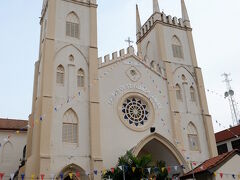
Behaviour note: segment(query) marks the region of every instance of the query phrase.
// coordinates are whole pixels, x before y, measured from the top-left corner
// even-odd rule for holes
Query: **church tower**
[[[194,142],[200,146],[201,142],[197,142],[196,136],[190,136],[194,134],[199,136],[203,133],[207,142],[207,147],[210,158],[217,155],[216,146],[211,116],[209,114],[201,69],[198,67],[192,35],[192,30],[188,14],[184,0],[181,0],[182,18],[173,17],[170,15],[167,16],[164,12],[160,12],[158,0],[153,0],[153,14],[142,26],[141,24],[138,7],[136,11],[137,13],[136,26],[137,32],[136,36],[137,40],[138,53],[141,58],[154,69],[159,70],[162,66],[165,70],[165,74],[167,79],[167,85],[169,101],[169,106],[171,113],[171,121],[173,133],[173,138],[177,141],[176,146],[180,149],[184,149],[184,141]],[[197,151],[201,151],[198,146],[195,150],[190,146],[190,151],[195,151],[194,153],[188,153],[188,157],[192,155],[197,155]],[[183,131],[190,131],[188,134],[188,140],[184,140]],[[203,132],[199,132],[195,127],[203,127]],[[187,127],[182,128],[183,124]]]
[[[33,97],[32,112],[29,118],[31,128],[28,133],[27,154],[27,159],[25,167],[25,178],[40,177],[40,174],[44,174],[46,178],[67,178],[71,172],[80,179],[87,179],[92,176],[91,172],[95,169],[101,169],[102,163],[100,141],[99,116],[98,73],[97,69],[98,65],[97,59],[98,55],[97,42],[97,7],[96,0],[44,0],[43,4],[41,20],[40,19],[41,29],[40,48],[39,59],[35,65],[34,88]]]

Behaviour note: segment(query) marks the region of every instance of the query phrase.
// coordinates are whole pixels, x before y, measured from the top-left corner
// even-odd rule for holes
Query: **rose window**
[[[130,125],[134,125],[138,127],[139,126],[143,126],[148,120],[149,112],[148,108],[147,103],[142,100],[142,99],[135,97],[129,97],[124,101],[122,105],[122,109],[123,117],[124,121],[127,121]]]

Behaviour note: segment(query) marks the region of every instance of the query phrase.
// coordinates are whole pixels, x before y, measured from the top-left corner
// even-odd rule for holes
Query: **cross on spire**
[[[135,42],[131,40],[129,36],[127,40],[124,41],[127,42],[129,47],[130,47],[132,43],[133,43]]]

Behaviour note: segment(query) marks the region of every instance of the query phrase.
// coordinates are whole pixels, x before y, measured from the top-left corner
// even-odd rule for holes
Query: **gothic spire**
[[[159,4],[158,5],[158,0],[153,0],[153,13],[157,12],[160,13]]]
[[[190,27],[190,22],[187,10],[185,3],[185,1],[183,0],[181,0],[182,15],[182,17],[184,24],[188,27]]]
[[[138,35],[141,31],[141,22],[138,8],[138,5],[136,5],[136,34]]]

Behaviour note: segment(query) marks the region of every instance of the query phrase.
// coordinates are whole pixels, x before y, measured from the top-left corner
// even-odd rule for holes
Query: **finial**
[[[185,1],[183,0],[181,0],[182,13],[182,17],[184,25],[188,26],[186,27],[191,27],[189,18],[187,10],[185,3]]]
[[[160,8],[159,7],[158,0],[153,0],[153,13],[157,12],[160,13]]]
[[[141,34],[141,22],[138,8],[138,6],[136,3],[136,31],[137,37],[140,32]]]

